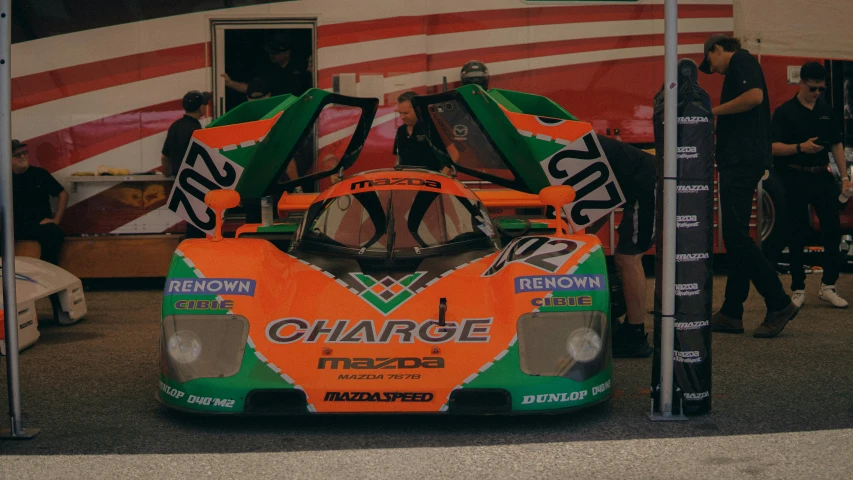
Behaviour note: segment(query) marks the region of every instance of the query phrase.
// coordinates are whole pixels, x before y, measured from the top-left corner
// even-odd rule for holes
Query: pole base
[[[0,430],[0,439],[19,440],[28,440],[33,438],[40,433],[40,429],[36,428],[29,428],[23,429],[22,433],[14,434],[9,427],[4,429]]]
[[[687,421],[690,419],[688,417],[682,414],[677,414],[657,412],[653,412],[648,414],[649,419],[654,422],[679,421]]]

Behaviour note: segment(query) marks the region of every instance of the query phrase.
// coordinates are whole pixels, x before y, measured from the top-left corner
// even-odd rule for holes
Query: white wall
[[[744,41],[744,46],[755,54],[812,57],[835,59],[853,60],[853,0],[734,0],[735,34]]]

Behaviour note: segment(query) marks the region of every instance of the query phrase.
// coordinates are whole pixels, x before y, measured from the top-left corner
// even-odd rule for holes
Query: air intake
[[[273,415],[296,414],[302,414],[307,413],[307,398],[302,390],[255,390],[250,392],[247,397],[245,412],[250,414]]]
[[[488,414],[509,413],[512,409],[512,405],[511,396],[508,391],[501,389],[461,389],[452,391],[449,402],[449,412],[460,414]]]

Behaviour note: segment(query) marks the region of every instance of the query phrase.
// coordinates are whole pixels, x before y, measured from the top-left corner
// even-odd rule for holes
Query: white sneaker
[[[837,308],[845,308],[848,306],[848,302],[844,299],[838,295],[835,285],[827,285],[821,284],[821,290],[820,288],[819,298],[829,303],[833,306]]]
[[[805,302],[806,298],[805,291],[803,290],[796,290],[791,297],[792,302],[799,310]]]

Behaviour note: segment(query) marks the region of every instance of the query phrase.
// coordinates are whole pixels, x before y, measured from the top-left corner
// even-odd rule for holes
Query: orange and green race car
[[[376,99],[355,99],[313,90],[296,99],[288,97],[255,119],[243,111],[240,123],[224,121],[196,133],[172,195],[179,214],[211,233],[213,238],[185,240],[175,252],[165,287],[162,315],[159,402],[176,409],[210,413],[517,413],[566,411],[602,402],[611,396],[610,307],[605,257],[597,236],[582,234],[582,228],[620,203],[621,192],[600,165],[600,147],[590,127],[545,103],[516,92],[486,92],[474,85],[418,99],[418,109],[437,149],[457,171],[507,188],[473,191],[454,177],[419,169],[397,167],[344,176],[364,142],[376,108]],[[337,164],[313,167],[299,183],[335,181],[319,194],[284,194],[278,206],[281,214],[303,215],[285,248],[280,241],[287,225],[245,225],[233,239],[220,236],[222,210],[246,198],[259,198],[310,136],[320,111],[341,106],[361,110],[351,142]],[[550,205],[563,212],[568,225],[559,217],[538,221],[545,227],[501,244],[489,207]],[[568,182],[593,164],[598,176]],[[210,185],[202,207],[194,190]],[[295,139],[275,130],[286,120]]]

